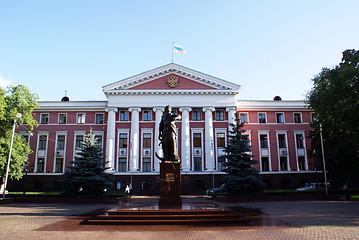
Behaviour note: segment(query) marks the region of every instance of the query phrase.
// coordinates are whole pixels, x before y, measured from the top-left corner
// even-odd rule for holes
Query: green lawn
[[[25,197],[30,197],[28,198],[35,197],[44,197],[44,198],[48,197],[52,198],[61,197],[61,192],[26,192]],[[128,196],[125,193],[109,193],[106,197],[113,198],[123,197]],[[8,197],[24,197],[23,192],[10,192],[5,196]]]

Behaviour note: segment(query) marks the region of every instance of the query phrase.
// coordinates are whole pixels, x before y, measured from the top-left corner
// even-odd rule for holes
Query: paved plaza
[[[217,203],[222,207],[242,207],[260,210],[263,214],[263,225],[249,226],[134,226],[92,226],[79,224],[90,215],[96,212],[118,207],[118,204],[76,204],[54,203],[12,203],[0,205],[0,239],[84,239],[88,240],[95,239],[122,239],[139,239],[143,240],[152,239],[164,239],[168,240],[175,239],[221,239],[225,240],[230,239],[287,239],[359,239],[359,206],[358,202],[334,201],[279,201],[273,202]],[[134,197],[130,204],[134,205],[155,202],[157,198],[150,198]],[[186,197],[183,202],[199,201],[211,202],[214,200],[204,197]],[[125,207],[130,203],[121,203],[120,207]]]

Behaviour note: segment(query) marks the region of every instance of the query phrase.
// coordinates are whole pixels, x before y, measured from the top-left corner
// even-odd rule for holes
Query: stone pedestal
[[[181,163],[160,163],[160,193],[159,206],[160,208],[169,207],[181,207],[182,203],[180,195],[181,195]]]

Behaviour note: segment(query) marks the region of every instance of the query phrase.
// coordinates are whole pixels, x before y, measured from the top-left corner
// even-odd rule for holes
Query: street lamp
[[[323,143],[322,130],[322,124],[320,123],[320,132],[321,148],[322,152],[323,164],[323,168],[325,181],[325,185],[326,195],[328,195],[327,177],[326,172],[326,166],[325,162],[324,149]]]
[[[16,118],[14,118],[14,122],[13,125],[11,141],[9,153],[8,159],[6,172],[4,184],[3,193],[3,199],[5,198],[7,182],[8,180],[9,169],[10,165],[11,155],[13,143],[13,141],[15,130],[16,122]],[[22,116],[22,114],[17,112],[16,117],[20,119]]]

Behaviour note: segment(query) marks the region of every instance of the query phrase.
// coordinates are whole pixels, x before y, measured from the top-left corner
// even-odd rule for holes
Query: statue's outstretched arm
[[[175,118],[175,120],[181,120],[181,115],[177,115]]]

